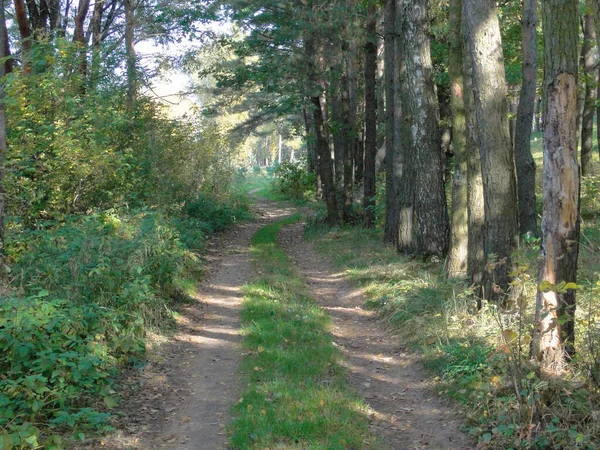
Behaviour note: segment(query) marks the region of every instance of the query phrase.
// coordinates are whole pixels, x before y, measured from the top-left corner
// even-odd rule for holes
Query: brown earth
[[[169,340],[152,353],[151,362],[141,371],[132,371],[125,379],[124,397],[118,433],[86,448],[122,450],[218,450],[227,448],[226,426],[230,420],[230,408],[238,399],[240,388],[237,372],[242,353],[240,346],[240,289],[251,276],[249,257],[250,238],[262,226],[292,214],[293,210],[259,201],[257,208],[258,219],[219,236],[209,244],[206,258],[209,269],[206,279],[199,287],[195,302],[181,311],[178,330]],[[453,408],[438,398],[420,369],[418,357],[408,353],[373,314],[361,308],[364,302],[362,293],[349,285],[342,274],[335,271],[302,237],[302,223],[283,229],[280,242],[306,280],[315,299],[330,312],[333,320],[332,333],[336,344],[345,354],[349,383],[370,405],[371,431],[393,450],[440,449],[469,449],[474,447],[458,429],[460,419]]]

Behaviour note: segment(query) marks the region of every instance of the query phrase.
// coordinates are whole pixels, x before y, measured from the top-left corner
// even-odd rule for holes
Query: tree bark
[[[461,23],[462,0],[451,0],[449,10],[450,33],[449,38],[449,66],[452,116],[452,148],[455,164],[453,177],[451,215],[451,233],[447,269],[448,276],[454,278],[467,276],[468,242],[468,211],[466,136],[466,129],[463,86]]]
[[[75,27],[73,40],[78,46],[79,72],[84,81],[87,74],[87,40],[84,27],[86,18],[89,10],[90,0],[80,0],[75,19]]]
[[[22,61],[23,73],[26,74],[31,73],[31,63],[29,60],[29,56],[32,46],[32,35],[31,28],[25,7],[25,4],[23,0],[14,0],[15,17],[18,27],[21,41],[22,53]]]
[[[495,0],[464,0],[463,9],[463,19],[467,24],[468,57],[471,61],[474,102],[478,141],[480,151],[484,193],[485,223],[484,250],[486,255],[493,255],[484,274],[484,295],[486,299],[498,301],[504,298],[508,291],[509,285],[510,257],[518,242],[518,208],[516,194],[516,182],[513,151],[509,134],[508,117],[507,92],[501,38]]]
[[[321,99],[326,94],[325,83],[322,78],[326,67],[325,63],[324,50],[321,42],[317,42],[311,37],[305,38],[305,51],[308,63],[308,75],[309,87],[311,91],[310,101],[312,106],[312,119],[315,136],[315,145],[318,158],[317,170],[320,176],[322,192],[327,206],[327,221],[329,225],[333,227],[339,225],[339,213],[333,173],[333,163],[325,127],[324,110],[325,108]]]
[[[4,262],[5,250],[4,252],[5,234],[5,189],[4,185],[5,181],[5,163],[7,148],[7,125],[6,106],[5,77],[8,72],[6,64],[0,64],[0,261]],[[7,51],[8,46],[6,34],[0,32],[0,58],[7,58],[9,55]],[[0,25],[2,29],[6,29],[5,0],[0,0]]]
[[[577,56],[578,34],[578,7],[576,2],[567,2],[560,0],[546,0],[543,4],[543,18],[545,78],[544,83],[546,99],[545,103],[544,152],[543,178],[544,210],[542,221],[542,241],[540,277],[540,287],[544,281],[556,287],[560,283],[575,283],[577,274],[579,231],[580,224],[579,209],[580,182],[577,155],[577,87],[578,63]],[[563,372],[567,359],[574,355],[574,320],[576,301],[575,290],[539,289],[537,301],[534,336],[534,351],[544,370],[553,375]]]
[[[399,191],[398,169],[396,165],[396,161],[400,155],[397,151],[398,142],[395,135],[396,119],[395,110],[397,101],[395,92],[397,88],[396,77],[396,45],[396,0],[386,0],[384,14],[384,50],[385,102],[385,124],[386,135],[385,139],[386,157],[386,214],[384,238],[384,242],[389,243],[395,246],[398,244],[399,222]]]
[[[589,0],[588,0],[584,20],[583,68],[584,72],[585,93],[581,123],[581,167],[582,175],[588,175],[592,173],[593,135],[596,95],[597,88],[594,55],[594,50],[596,38],[594,29],[593,6]]]
[[[136,57],[134,35],[135,29],[133,0],[124,0],[125,18],[125,37],[127,72],[127,102],[128,110],[133,114],[135,104],[137,89],[137,78]]]
[[[377,150],[377,99],[376,84],[377,56],[376,7],[374,3],[369,3],[367,15],[365,54],[365,139],[364,162],[364,194],[363,205],[365,216],[365,226],[369,228],[374,227],[375,223],[375,204],[374,199],[376,192],[376,174],[375,161]]]
[[[472,66],[470,58],[466,57],[468,50],[467,36],[468,32],[466,23],[462,19],[461,32],[463,39],[463,58],[462,62],[463,74],[463,98],[465,111],[466,133],[465,151],[467,160],[467,181],[468,237],[468,259],[467,263],[468,277],[474,289],[474,294],[477,299],[478,309],[482,307],[481,303],[483,284],[483,278],[486,261],[484,246],[485,212],[484,205],[484,196],[480,154],[477,132],[472,81]]]
[[[514,148],[517,177],[520,234],[528,234],[537,235],[537,220],[535,186],[536,172],[536,166],[531,151],[531,137],[537,85],[537,0],[523,0],[523,13],[521,23],[523,60],[522,67],[522,73],[523,79],[517,113],[515,131]]]
[[[346,42],[343,47],[344,63],[345,65],[342,78],[342,121],[344,125],[343,156],[343,218],[344,222],[349,223],[352,218],[353,194],[353,169],[352,144],[354,141],[354,135],[353,131],[355,127],[356,113],[352,111],[352,103],[350,99],[352,89],[350,85],[351,79],[349,72],[349,57],[348,53],[349,49]]]
[[[449,226],[443,178],[443,169],[439,130],[439,111],[433,76],[433,69],[430,51],[428,15],[428,0],[402,0],[396,10],[400,20],[401,32],[399,51],[402,63],[400,70],[400,96],[402,115],[402,147],[405,152],[406,174],[402,188],[405,205],[404,212],[408,214],[400,218],[401,238],[411,229],[414,237],[409,239],[410,251],[426,255],[439,255],[447,252],[449,241]],[[414,224],[409,224],[411,204]],[[406,242],[401,242],[402,247],[406,247]]]

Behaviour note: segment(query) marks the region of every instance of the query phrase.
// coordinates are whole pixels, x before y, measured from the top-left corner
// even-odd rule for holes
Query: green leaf
[[[553,284],[547,280],[542,280],[539,285],[539,290],[543,292],[546,292],[555,291],[556,288],[554,284]]]
[[[579,287],[576,283],[572,282],[568,282],[570,283],[566,283],[564,287],[565,290],[574,290],[579,289]]]
[[[505,330],[501,333],[505,341],[509,344],[513,344],[517,342],[519,337],[518,333],[512,330]]]
[[[107,408],[110,409],[114,408],[118,403],[116,399],[112,397],[108,396],[106,396],[105,398],[104,396],[104,401]]]

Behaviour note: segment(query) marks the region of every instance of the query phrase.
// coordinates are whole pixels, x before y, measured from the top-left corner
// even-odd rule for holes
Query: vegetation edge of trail
[[[367,406],[349,390],[345,382],[344,371],[340,364],[341,354],[334,346],[328,329],[330,318],[310,297],[305,283],[294,271],[290,261],[276,242],[282,227],[298,221],[302,215],[297,214],[261,228],[251,239],[251,261],[258,275],[244,287],[245,296],[242,307],[242,319],[244,335],[243,347],[247,353],[241,365],[241,371],[247,386],[234,409],[235,418],[231,427],[231,448],[239,449],[254,448],[274,448],[279,444],[286,444],[290,448],[325,449],[331,450],[375,448],[375,440],[370,436],[368,428]]]

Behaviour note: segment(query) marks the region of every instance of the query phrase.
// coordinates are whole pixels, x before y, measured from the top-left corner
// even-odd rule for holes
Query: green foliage
[[[183,211],[188,217],[199,220],[203,227],[211,231],[222,231],[228,228],[238,221],[250,218],[249,207],[246,198],[242,196],[230,196],[228,199],[220,201],[212,196],[201,194],[184,205]]]
[[[274,172],[274,181],[273,186],[275,191],[287,198],[294,200],[303,200],[310,197],[314,190],[315,177],[306,170],[306,165],[302,163],[296,163],[286,162],[277,166]]]
[[[195,263],[195,256],[183,248],[176,230],[166,218],[157,212],[143,211],[133,215],[121,215],[111,212],[73,219],[62,225],[37,232],[31,232],[26,241],[27,251],[18,258],[15,265],[16,283],[24,288],[26,294],[30,295],[42,288],[77,304],[94,303],[120,312],[115,319],[125,326],[142,318],[144,324],[159,327],[169,319],[168,299],[178,297],[178,276]]]
[[[4,299],[0,301],[0,377],[0,443],[4,444],[1,448],[36,448],[45,440],[44,448],[62,448],[60,437],[52,434],[69,430],[74,435],[91,430],[95,431],[108,429],[109,414],[105,412],[106,408],[112,408],[116,403],[113,394],[115,368],[118,361],[133,355],[141,356],[144,347],[133,326],[125,327],[115,320],[110,311],[95,304],[75,305],[68,301],[51,299],[47,291],[40,291],[38,295],[22,299]],[[39,431],[42,425],[53,431]],[[141,323],[136,323],[137,328],[141,328]],[[99,403],[98,398],[103,399],[103,404]]]

